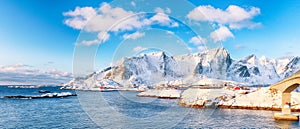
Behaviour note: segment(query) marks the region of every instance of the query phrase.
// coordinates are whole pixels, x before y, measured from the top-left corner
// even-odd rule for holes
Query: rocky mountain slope
[[[74,79],[78,82],[77,85],[97,86],[102,81],[106,79],[111,79],[124,86],[137,86],[145,84],[149,85],[161,82],[162,81],[168,81],[181,79],[182,80],[189,78],[195,78],[198,80],[205,78],[210,78],[234,81],[249,84],[271,84],[291,75],[300,69],[300,57],[287,58],[283,59],[269,59],[264,56],[259,58],[254,55],[251,55],[239,60],[235,60],[231,58],[229,52],[224,48],[217,48],[206,51],[202,53],[188,54],[177,56],[169,56],[162,52],[156,52],[148,54],[144,54],[137,57],[124,58],[112,67],[109,67],[99,72],[95,73],[84,79]]]

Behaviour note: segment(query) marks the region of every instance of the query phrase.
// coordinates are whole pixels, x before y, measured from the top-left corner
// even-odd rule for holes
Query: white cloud
[[[75,44],[78,45],[83,45],[87,46],[99,44],[101,41],[99,39],[96,39],[92,40],[84,40],[79,43]]]
[[[176,22],[172,21],[171,20],[168,15],[167,15],[163,13],[157,13],[157,14],[150,18],[151,23],[158,24],[164,26],[174,27],[178,27],[180,25]]]
[[[138,15],[134,12],[125,10],[125,9],[118,7],[112,7],[107,3],[102,3],[99,8],[85,7],[79,8],[81,7],[76,7],[74,11],[69,11],[62,14],[67,18],[64,22],[67,25],[75,29],[83,30],[89,32],[98,32],[98,40],[101,40],[97,44],[107,41],[110,37],[109,33],[111,32],[130,31],[153,25],[158,25],[172,27],[178,27],[179,24],[170,19],[166,14],[162,13],[158,13],[150,18],[149,19],[143,16]],[[96,40],[89,41],[85,41],[81,44],[91,45],[95,44]],[[171,9],[167,8],[162,12],[171,13]],[[136,4],[133,1],[129,4],[134,5]],[[103,37],[103,34],[107,35]]]
[[[115,25],[111,30],[116,32],[118,31],[131,30],[135,28],[140,28],[145,26],[146,25],[151,25],[151,22],[156,22],[161,23],[171,22],[170,18],[165,14],[163,13],[171,13],[171,11],[168,7],[166,10],[159,8],[154,9],[161,14],[153,16],[150,21],[150,22],[146,23],[142,23],[150,19],[146,19],[143,17],[138,17],[135,12],[130,11],[126,11],[125,9],[118,7],[112,7],[107,3],[102,3],[100,7],[99,8],[85,7],[79,8],[81,7],[76,7],[74,11],[69,11],[62,14],[68,18],[65,20],[65,24],[73,28],[78,29],[83,29],[86,31],[91,32],[95,32],[106,31],[114,25]],[[132,0],[131,4],[135,6],[135,4]],[[171,23],[163,25],[172,25],[176,23],[170,24]],[[119,22],[120,23],[116,25],[114,24]]]
[[[110,34],[105,31],[101,31],[103,32],[99,32],[98,35],[98,39],[99,39],[103,42],[107,41],[109,39],[110,35]]]
[[[138,32],[134,32],[136,33],[128,34],[123,35],[123,38],[126,39],[131,39],[136,40],[134,39],[140,38],[146,35],[145,34],[145,33]]]
[[[157,9],[156,7],[154,11],[157,13],[163,13],[170,14],[171,13],[171,9],[170,8],[166,8],[165,10],[159,7],[157,7]]]
[[[250,21],[242,21],[244,22],[234,23],[229,24],[229,28],[234,29],[241,29],[247,27],[249,29],[251,29],[256,28],[262,26],[262,24],[261,23],[257,23]]]
[[[192,37],[189,41],[189,42],[194,44],[196,45],[203,44],[204,44],[208,41],[206,39],[200,36],[196,36]]]
[[[18,73],[26,74],[34,72],[38,73],[40,71],[36,71],[29,68],[33,67],[28,65],[22,64],[21,63],[19,64],[9,65],[3,66],[0,68],[0,72],[10,72],[15,73],[20,72]]]
[[[142,18],[140,18],[137,16],[132,16],[130,17],[126,17],[128,18],[121,20],[123,21],[116,22],[118,23],[114,25],[112,29],[111,27],[111,31],[116,32],[131,30],[138,29],[144,27],[145,27],[146,24],[142,21]]]
[[[81,7],[76,7],[74,11],[70,11],[63,13],[63,15],[69,17],[69,18],[65,20],[65,24],[66,24],[76,29],[83,29],[83,28],[91,18],[95,16],[97,14],[95,9],[91,7],[85,7],[79,8]]]
[[[199,51],[204,51],[208,49],[204,46],[198,46],[197,49]]]
[[[165,12],[169,14],[171,13],[171,9],[170,8],[166,8]]]
[[[221,26],[221,27],[210,34],[211,39],[212,38],[214,42],[223,41],[224,41],[229,38],[234,38],[234,36],[228,28],[224,26]]]
[[[138,46],[134,48],[133,51],[136,52],[146,49],[140,46]]]
[[[60,71],[56,69],[52,69],[48,71],[43,71],[36,69],[32,66],[27,65],[23,64],[17,64],[13,65],[8,65],[0,67],[0,84],[34,84],[41,85],[52,84],[56,84],[65,83],[71,79],[72,75],[71,73],[65,72]]]
[[[180,25],[176,22],[172,22],[174,23],[170,25],[173,27],[178,27]]]
[[[166,34],[173,35],[174,35],[174,32],[170,31],[166,31]]]
[[[71,76],[71,73],[67,72],[64,72],[57,69],[51,69],[51,70],[44,72],[47,74],[49,74],[55,77],[66,77]]]
[[[131,11],[127,11],[122,8],[118,7],[114,8],[112,7],[107,3],[103,3],[98,10],[98,14],[94,17],[88,22],[90,23],[86,24],[85,30],[91,32],[108,31],[108,29],[112,27],[115,23],[121,22],[125,18],[129,17],[136,22],[139,20],[137,16],[135,16],[135,13]],[[123,30],[119,28],[124,28],[128,25],[127,24],[123,24],[123,26],[121,26],[119,25],[114,27],[113,31],[114,31]],[[132,24],[128,24],[135,27],[134,23]],[[129,16],[134,16],[132,17]]]
[[[164,13],[164,9],[163,9],[159,7],[158,7],[153,10],[157,13]]]
[[[136,3],[133,1],[132,0],[130,4],[134,7],[136,6]]]
[[[99,8],[85,7],[81,7],[83,8],[78,7],[73,11],[69,11],[65,13],[64,14],[63,12],[64,16],[69,17],[69,18],[65,20],[65,24],[73,28],[77,29],[81,29],[88,32],[97,32],[98,34],[97,39],[87,41],[87,40],[81,41],[83,42],[76,44],[79,45],[93,45],[102,43],[106,41],[110,38],[110,34],[108,32],[109,29],[114,32],[122,31],[127,30],[131,30],[135,28],[140,28],[141,26],[141,22],[140,22],[138,17],[133,15],[135,13],[131,11],[127,11],[122,8],[117,7],[115,8],[111,7],[108,3],[103,3]],[[125,20],[124,22],[120,22],[120,20],[130,16],[134,16],[129,18],[129,20]],[[113,26],[114,24],[119,22],[120,23]]]
[[[205,6],[199,6],[190,12],[187,16],[190,20],[201,21],[206,21],[215,22],[222,25],[228,25],[232,29],[236,29],[245,28],[243,27],[252,28],[262,24],[260,23],[256,23],[251,21],[254,17],[260,14],[260,9],[256,7],[252,7],[248,9],[245,9],[235,5],[230,5],[226,10],[218,9],[220,8],[215,8],[209,5]]]

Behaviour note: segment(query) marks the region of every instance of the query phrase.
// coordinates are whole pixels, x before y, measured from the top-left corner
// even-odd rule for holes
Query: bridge
[[[289,77],[281,81],[270,86],[270,89],[274,90],[278,90],[278,91],[282,92],[282,113],[284,116],[292,114],[291,113],[291,109],[284,109],[283,106],[287,103],[285,102],[291,103],[291,92],[297,88],[300,84],[300,70],[296,72],[296,73]],[[275,114],[275,118],[276,120],[276,116]]]

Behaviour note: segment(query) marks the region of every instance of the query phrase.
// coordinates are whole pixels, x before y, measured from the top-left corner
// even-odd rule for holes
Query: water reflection
[[[299,121],[289,121],[279,120],[275,120],[276,125],[280,128],[284,128],[285,129],[289,128],[293,128],[297,126],[298,126],[299,129],[300,127]]]

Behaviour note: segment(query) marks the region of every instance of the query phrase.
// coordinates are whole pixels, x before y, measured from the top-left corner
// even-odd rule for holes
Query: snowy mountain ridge
[[[89,85],[96,85],[104,79],[112,79],[120,84],[129,85],[152,84],[164,81],[172,81],[180,79],[194,78],[200,80],[203,78],[212,78],[222,80],[227,80],[250,84],[272,84],[289,76],[300,69],[300,57],[287,58],[281,59],[269,59],[264,56],[257,58],[254,54],[239,60],[233,60],[230,56],[229,52],[223,47],[213,49],[200,53],[188,54],[176,56],[169,56],[162,52],[156,52],[142,55],[135,57],[124,58],[121,60],[114,66],[93,74],[88,79],[80,80],[80,84]]]

